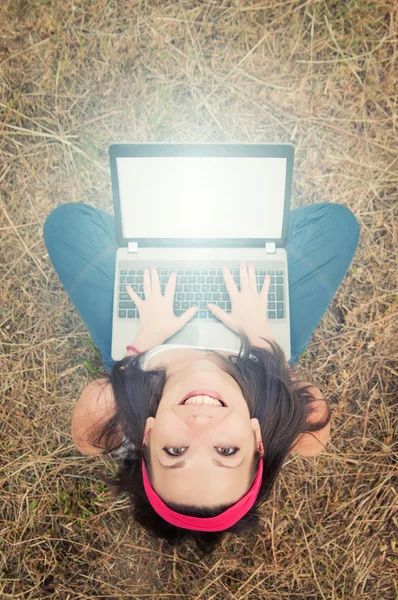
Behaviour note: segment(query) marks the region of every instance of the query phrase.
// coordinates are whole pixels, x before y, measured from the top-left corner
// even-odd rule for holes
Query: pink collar
[[[248,492],[239,500],[233,505],[222,513],[214,517],[207,518],[187,516],[172,510],[166,505],[154,490],[148,478],[143,459],[142,462],[142,471],[145,491],[150,503],[156,512],[166,521],[181,528],[211,532],[209,531],[221,531],[229,528],[242,518],[250,509],[253,505],[258,495],[262,480],[263,464],[263,459],[260,458],[257,474],[252,486]]]

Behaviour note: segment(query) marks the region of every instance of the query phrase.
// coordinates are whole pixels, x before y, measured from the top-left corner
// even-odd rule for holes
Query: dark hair
[[[239,333],[241,344],[238,356],[231,354],[227,357],[214,350],[207,351],[222,360],[226,372],[232,376],[239,385],[249,408],[250,418],[258,418],[264,450],[262,481],[257,499],[251,509],[235,524],[222,532],[208,532],[184,529],[166,522],[152,507],[144,490],[141,461],[144,460],[149,479],[152,483],[149,447],[142,445],[147,417],[155,417],[167,376],[167,368],[142,369],[141,365],[146,353],[126,357],[114,364],[110,373],[105,372],[104,377],[112,386],[116,407],[114,415],[94,433],[90,442],[93,446],[104,449],[104,455],[129,444],[130,448],[121,462],[115,479],[99,478],[105,483],[113,487],[114,496],[127,495],[131,501],[134,519],[155,536],[165,539],[170,545],[175,545],[185,539],[193,539],[204,554],[210,554],[222,540],[226,532],[240,536],[259,527],[258,509],[269,496],[276,479],[298,435],[318,431],[326,426],[332,415],[331,407],[326,400],[327,416],[322,422],[308,424],[307,419],[316,408],[310,403],[315,399],[308,391],[312,384],[296,389],[282,349],[276,342],[268,341],[273,351],[252,345],[244,332]],[[232,504],[225,504],[211,508],[164,502],[171,509],[189,516],[204,517],[214,517],[229,508]],[[260,455],[257,449],[253,457],[250,488],[256,474]],[[125,442],[112,447],[119,428],[123,430]]]

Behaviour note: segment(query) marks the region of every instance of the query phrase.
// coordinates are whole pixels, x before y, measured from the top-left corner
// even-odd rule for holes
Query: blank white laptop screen
[[[286,158],[262,157],[118,157],[116,161],[118,177],[123,238],[281,238],[282,230],[286,175]]]

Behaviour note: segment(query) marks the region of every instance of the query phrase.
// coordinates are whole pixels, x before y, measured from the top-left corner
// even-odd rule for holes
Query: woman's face
[[[258,420],[250,417],[248,406],[236,381],[223,370],[221,360],[213,358],[188,359],[178,365],[167,369],[167,378],[155,418],[149,417],[146,422],[144,444],[149,444],[153,487],[163,501],[208,507],[235,502],[247,492],[250,486],[250,469],[256,447],[262,450],[260,429]],[[217,391],[227,406],[223,407],[209,405],[193,406],[179,404],[184,397],[195,389],[205,389]],[[183,466],[171,469],[165,469],[183,461]],[[163,448],[167,448],[173,456],[169,456]],[[218,466],[216,461],[230,468]]]

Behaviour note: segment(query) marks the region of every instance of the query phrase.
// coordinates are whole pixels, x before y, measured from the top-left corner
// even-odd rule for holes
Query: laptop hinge
[[[128,242],[128,253],[137,253],[138,251],[138,242]]]
[[[275,242],[266,242],[265,246],[266,252],[267,253],[271,253],[275,254],[276,253]]]

